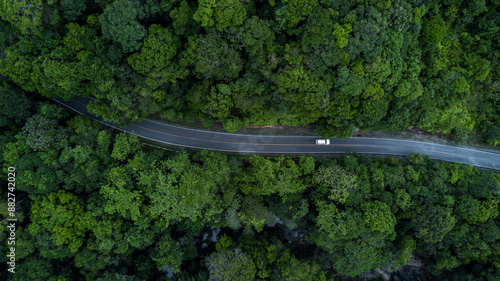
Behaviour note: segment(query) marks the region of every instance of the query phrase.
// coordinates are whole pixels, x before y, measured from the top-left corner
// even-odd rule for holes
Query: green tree
[[[238,52],[218,33],[211,32],[207,34],[189,37],[188,48],[184,53],[184,57],[187,63],[193,66],[195,72],[200,79],[212,79],[229,81],[230,80],[236,78],[243,67],[243,62]]]
[[[40,0],[15,0],[13,1],[4,1],[0,3],[0,15],[2,19],[9,22],[14,26],[18,28],[22,33],[27,34],[39,33],[45,24],[49,23],[54,24],[57,20],[57,9],[55,8],[57,1],[53,0],[44,1]]]
[[[318,202],[318,216],[316,220],[319,232],[324,233],[326,240],[323,242],[336,241],[342,239],[358,238],[361,235],[365,228],[365,224],[361,213],[358,212],[351,209],[345,210],[341,210],[334,204],[326,204],[323,202]],[[323,244],[315,242],[320,246]]]
[[[197,33],[198,29],[195,21],[194,22],[193,17],[194,11],[185,0],[180,3],[179,7],[173,8],[169,15],[173,20],[172,26],[176,34],[181,35],[185,34],[187,31],[189,34],[193,33]]]
[[[225,250],[214,252],[206,259],[206,263],[210,276],[210,280],[216,281],[245,280],[254,280],[257,271],[253,262],[249,257],[238,248],[232,250]]]
[[[296,193],[302,192],[306,187],[300,179],[301,173],[298,165],[291,158],[280,157],[273,161],[258,155],[254,155],[251,160],[251,166],[249,170],[245,175],[241,189],[245,194],[262,195],[268,195],[277,193],[282,197]]]
[[[246,10],[244,5],[241,1],[235,0],[227,0],[223,1],[219,0],[200,0],[196,11],[193,16],[193,19],[201,23],[202,26],[207,28],[216,24],[217,30],[222,31],[228,27],[234,27],[243,24],[246,18]]]
[[[153,89],[162,84],[168,82],[175,83],[177,79],[184,79],[189,72],[185,69],[180,68],[176,61],[175,57],[181,45],[179,38],[168,28],[164,28],[156,24],[152,24],[148,29],[148,33],[140,52],[135,53],[127,59],[128,62],[132,67],[137,72],[148,77],[146,81]]]
[[[328,198],[332,200],[341,204],[345,204],[347,202],[349,195],[353,193],[357,186],[357,177],[355,174],[345,171],[341,166],[337,165],[331,165],[327,166],[323,165],[324,166],[320,166],[314,176],[314,182],[318,183],[323,190],[328,190]]]
[[[132,134],[125,133],[121,133],[115,137],[115,141],[111,155],[111,157],[119,161],[123,161],[127,159],[130,155],[137,151],[140,147],[139,140],[137,136]]]
[[[107,6],[99,17],[99,21],[101,24],[103,36],[109,39],[120,44],[122,48],[125,52],[137,51],[142,45],[141,41],[147,33],[145,28],[136,21],[143,16],[143,12],[138,1],[124,0],[117,0]]]
[[[230,115],[233,104],[231,98],[231,88],[226,84],[219,83],[215,87],[211,87],[210,94],[206,96],[207,102],[205,106],[204,112],[215,118],[219,119],[226,119]]]
[[[412,221],[412,225],[415,232],[415,236],[425,241],[425,242],[436,243],[442,241],[443,237],[455,226],[456,220],[453,216],[451,210],[448,208],[440,206],[427,206],[421,210]]]
[[[57,125],[57,121],[49,119],[39,114],[37,114],[29,118],[28,118],[24,127],[23,128],[23,135],[29,147],[35,151],[46,151],[53,148],[57,145],[62,145],[61,141],[66,137],[62,134],[62,130],[59,129]]]
[[[262,232],[265,224],[268,217],[270,213],[267,207],[265,206],[263,201],[258,198],[248,195],[243,198],[241,205],[241,209],[238,214],[238,219],[245,228],[249,230],[253,227],[257,232]]]
[[[394,231],[394,227],[396,223],[396,219],[389,206],[383,202],[377,201],[365,203],[360,207],[364,210],[364,215],[363,219],[367,226],[369,226],[372,230],[377,231],[386,232],[390,233]]]
[[[348,43],[348,34],[352,32],[352,28],[351,24],[346,24],[342,26],[337,23],[333,26],[333,31],[332,35],[335,37],[336,41],[336,46],[340,48],[344,48]]]
[[[305,1],[295,0],[281,0],[284,6],[280,9],[284,9],[283,15],[287,23],[287,26],[290,28],[294,26],[301,21],[307,18],[307,17],[314,9],[318,4],[318,0],[309,0]]]
[[[159,165],[152,164],[150,168],[143,172],[140,172],[138,183],[148,188],[145,195],[150,199],[150,205],[147,212],[154,218],[160,217],[165,219],[167,222],[171,220],[179,220],[182,218],[189,218],[192,223],[202,220],[210,220],[222,213],[220,206],[219,199],[217,195],[219,179],[225,178],[223,175],[229,171],[222,161],[219,166],[220,170],[212,168],[218,166],[213,163],[214,159],[210,157],[205,158],[206,168],[196,163],[192,163],[186,153],[181,153],[164,162]]]
[[[41,201],[35,202],[32,208],[30,218],[32,222],[28,229],[32,235],[40,235],[44,233],[49,233],[51,241],[56,245],[62,245],[67,246],[72,253],[76,253],[83,244],[85,240],[85,234],[88,230],[89,221],[89,217],[77,196],[61,190],[60,191],[45,195]]]
[[[339,248],[336,252],[332,254],[331,258],[333,265],[337,272],[347,276],[354,277],[371,270],[375,270],[381,267],[384,261],[383,256],[383,250],[377,247],[375,247],[360,239],[345,242],[345,244]]]
[[[0,87],[0,127],[9,127],[12,125],[21,125],[30,114],[31,102],[23,91],[12,86],[7,84]]]
[[[446,34],[448,29],[444,20],[439,16],[435,16],[431,18],[430,18],[427,23],[423,25],[422,35],[418,38],[424,42],[430,42],[435,44],[441,42],[444,38]]]
[[[180,267],[182,260],[184,256],[183,252],[181,248],[181,243],[172,239],[168,234],[164,234],[156,244],[154,249],[151,253],[151,257],[156,263],[159,270],[163,269],[164,267],[168,266],[172,269],[174,273],[181,273]]]
[[[77,19],[84,11],[86,8],[86,1],[84,0],[61,0],[60,3],[62,10],[62,16],[69,21],[73,21]]]
[[[37,255],[33,255],[26,259],[21,262],[16,263],[16,269],[15,273],[10,275],[8,280],[22,281],[20,280],[47,281],[64,281],[69,280],[70,274],[69,275],[70,269],[66,266],[56,266],[52,263],[50,259],[46,259],[41,257]]]
[[[313,261],[301,261],[297,259],[293,254],[292,256],[287,248],[281,255],[281,256],[277,262],[277,267],[280,272],[280,277],[284,280],[288,281],[299,280],[310,281],[317,280],[321,280],[319,274],[321,269],[320,266]]]
[[[141,213],[141,209],[143,198],[140,191],[133,188],[134,182],[129,171],[124,167],[122,166],[111,169],[107,175],[108,183],[107,185],[102,186],[100,192],[107,201],[105,207],[106,213],[111,214],[117,213],[125,218],[134,220],[134,221],[139,219]]]

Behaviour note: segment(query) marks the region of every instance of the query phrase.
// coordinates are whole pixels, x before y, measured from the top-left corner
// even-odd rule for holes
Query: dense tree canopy
[[[0,56],[0,73],[25,90],[37,92],[48,97],[92,96],[97,100],[89,106],[91,112],[123,125],[154,115],[174,121],[189,122],[199,118],[208,126],[220,120],[225,129],[232,132],[249,125],[313,125],[317,133],[325,136],[352,137],[354,127],[361,129],[402,130],[415,127],[431,132],[449,134],[455,142],[463,142],[473,135],[492,146],[500,143],[499,85],[498,21],[499,5],[497,1],[325,1],[309,0],[235,1],[205,0],[196,1],[104,0],[93,3],[81,0],[41,1],[15,0],[1,4],[0,39],[4,55]]]

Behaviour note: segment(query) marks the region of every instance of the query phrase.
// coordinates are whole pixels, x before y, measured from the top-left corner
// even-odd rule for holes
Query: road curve
[[[104,124],[123,131],[135,134],[142,138],[170,145],[200,149],[207,149],[227,152],[244,153],[285,154],[331,154],[355,152],[362,154],[368,154],[402,156],[418,153],[435,159],[466,164],[489,169],[500,170],[500,153],[493,152],[463,147],[425,142],[396,139],[355,137],[347,139],[331,139],[331,144],[327,146],[314,144],[317,137],[311,136],[286,136],[264,135],[248,135],[217,132],[201,130],[177,126],[148,119],[125,128],[120,128],[88,112],[86,106],[91,99],[79,97],[69,101],[58,99],[53,99],[66,107],[90,117]]]

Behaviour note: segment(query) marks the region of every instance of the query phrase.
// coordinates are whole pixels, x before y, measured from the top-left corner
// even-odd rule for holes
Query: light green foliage
[[[45,232],[50,234],[50,238],[55,245],[66,245],[72,253],[77,252],[79,248],[83,245],[85,233],[89,224],[88,215],[84,210],[78,197],[70,193],[60,190],[60,191],[45,195],[41,201],[35,203],[32,208],[30,216],[32,223],[29,227],[30,233],[34,236]]]
[[[255,278],[256,270],[255,265],[249,257],[238,248],[231,250],[225,250],[214,252],[206,259],[206,263],[210,276],[209,281],[220,281],[243,280],[252,280]]]
[[[234,27],[242,24],[246,18],[246,12],[245,7],[242,1],[234,0],[200,0],[198,7],[192,18],[201,23],[202,26],[207,28],[216,24],[217,30],[222,31],[228,27]]]
[[[23,129],[23,135],[29,147],[35,151],[46,151],[60,144],[57,143],[63,139],[64,139],[64,135],[61,135],[61,130],[58,130],[57,121],[47,118],[41,115],[37,114],[28,119]]]
[[[107,38],[115,42],[120,43],[122,49],[126,52],[136,51],[141,47],[142,43],[141,41],[146,34],[146,30],[136,19],[142,17],[142,11],[140,6],[140,2],[129,0],[117,0],[107,6],[99,17],[99,21],[101,25],[103,35]]]
[[[108,175],[108,184],[102,186],[100,192],[107,201],[105,207],[105,211],[109,214],[117,213],[126,218],[134,220],[138,220],[141,214],[141,206],[143,198],[138,190],[134,190],[133,186],[133,182],[130,177],[131,175],[123,167],[112,168]]]
[[[54,53],[45,58],[40,57],[35,66],[34,67],[34,75],[33,77],[38,87],[45,96],[53,97],[55,93],[59,93],[66,92],[60,96],[71,98],[82,91],[80,87],[85,77],[81,71],[83,69],[75,62],[61,62],[57,57],[59,54]]]
[[[332,35],[335,37],[336,41],[336,43],[335,43],[337,47],[342,48],[346,47],[348,43],[348,37],[351,32],[352,32],[352,28],[351,24],[346,24],[342,26],[337,23],[333,26],[333,31]]]
[[[330,165],[328,166],[320,166],[317,171],[314,177],[314,181],[320,185],[322,189],[328,190],[328,198],[338,203],[342,204],[346,203],[350,194],[354,192],[357,186],[357,178],[355,174],[346,171],[338,165]]]
[[[417,24],[421,24],[421,20],[422,18],[428,10],[430,8],[424,4],[414,8],[413,11],[413,17],[412,21]]]
[[[232,133],[236,132],[242,128],[243,124],[243,123],[240,119],[234,118],[236,119],[229,119],[224,121],[223,126],[223,127],[227,132]]]
[[[363,78],[365,75],[363,65],[361,60],[359,60],[351,64],[351,70],[354,75],[358,78]]]
[[[307,175],[312,174],[315,170],[315,161],[313,157],[309,156],[301,156],[299,160],[299,163],[301,167],[302,173],[303,175]]]
[[[364,212],[363,219],[367,226],[369,226],[372,230],[377,231],[390,233],[394,231],[394,227],[396,223],[396,219],[394,215],[391,211],[389,206],[383,202],[377,201],[366,203],[361,206]]]
[[[498,201],[492,198],[485,201],[481,201],[470,196],[460,198],[456,207],[455,212],[460,219],[464,220],[473,225],[478,224],[483,224],[487,222],[490,218],[495,219],[498,215]]]
[[[446,24],[442,18],[438,16],[434,16],[436,17],[431,18],[428,23],[423,25],[422,35],[420,39],[425,42],[430,42],[435,44],[441,42],[444,38],[446,34],[447,30]]]
[[[432,131],[438,130],[432,128],[440,128],[439,131],[449,134],[454,130],[459,129],[463,129],[469,132],[471,132],[474,125],[474,122],[470,113],[467,109],[464,104],[460,103],[454,103],[449,105],[446,109],[432,112],[426,112],[423,118],[419,124],[420,128]]]
[[[91,152],[90,147],[77,145],[76,147],[71,149],[72,148],[67,147],[61,154],[59,161],[62,164],[66,164],[70,161],[74,161],[75,164],[80,165],[78,164],[83,164],[90,160],[90,156]]]
[[[224,234],[220,237],[219,236],[216,246],[216,250],[219,251],[229,249],[232,244],[233,244],[233,240],[228,236]]]
[[[112,152],[111,157],[117,160],[122,161],[126,159],[129,155],[129,154],[134,152],[138,148],[138,144],[139,140],[137,136],[132,134],[122,133],[118,135],[117,135],[115,139],[115,141]]]
[[[245,184],[241,186],[241,190],[246,194],[261,195],[268,195],[277,193],[282,197],[295,193],[302,192],[306,187],[299,179],[301,173],[298,165],[291,158],[280,157],[274,161],[265,158],[259,155],[254,155],[251,160],[251,167],[245,175],[244,180]]]

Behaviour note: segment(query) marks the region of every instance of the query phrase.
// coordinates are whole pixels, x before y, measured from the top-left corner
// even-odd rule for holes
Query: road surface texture
[[[104,122],[101,118],[91,114],[86,110],[86,106],[91,99],[79,97],[69,101],[64,101],[60,99],[54,99],[69,108],[116,129],[135,134],[142,138],[165,144],[198,149],[207,149],[227,152],[251,154],[255,153],[268,154],[327,154],[350,153],[402,156],[418,153],[424,155],[428,155],[431,159],[435,159],[471,165],[478,167],[496,170],[500,170],[500,153],[485,151],[464,147],[398,139],[354,137],[347,139],[331,139],[331,145],[315,145],[316,136],[284,136],[262,135],[247,135],[208,131],[177,126],[147,119],[139,123],[135,123],[126,128],[120,128],[109,122]]]

